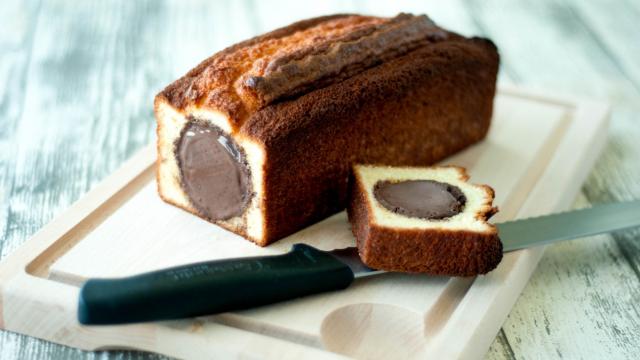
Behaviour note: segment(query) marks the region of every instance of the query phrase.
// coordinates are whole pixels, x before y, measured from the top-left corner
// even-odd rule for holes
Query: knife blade
[[[124,278],[110,279],[89,279],[80,290],[78,308],[78,319],[81,324],[90,325],[120,324],[193,317],[249,308],[318,293],[346,288],[357,278],[380,274],[385,272],[369,268],[361,262],[355,247],[325,251],[320,250],[305,244],[295,244],[290,252],[281,255],[219,260],[175,267]],[[510,251],[640,226],[640,200],[629,202],[615,203],[550,215],[501,223],[497,225],[505,251]]]
[[[497,224],[499,235],[503,243],[503,248],[505,252],[553,243],[559,241],[572,239],[627,229],[633,227],[640,226],[640,200],[599,205],[594,207],[576,210]]]

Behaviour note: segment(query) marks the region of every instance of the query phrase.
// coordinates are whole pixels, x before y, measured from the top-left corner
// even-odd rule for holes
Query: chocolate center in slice
[[[233,140],[216,127],[195,122],[191,122],[185,129],[180,139],[176,150],[181,174],[183,188],[190,198],[195,208],[208,218],[212,220],[225,220],[242,214],[251,196],[251,188],[249,172],[243,153]]]
[[[466,198],[463,192],[457,187],[450,184],[429,180],[410,180],[401,182],[384,181],[380,181],[374,185],[374,195],[377,201],[387,209],[395,213],[409,217],[413,217],[427,219],[443,219],[451,217],[463,211],[466,202]]]

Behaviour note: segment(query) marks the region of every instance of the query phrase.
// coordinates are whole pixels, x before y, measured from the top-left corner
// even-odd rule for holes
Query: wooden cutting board
[[[231,233],[162,202],[155,193],[154,165],[155,155],[154,146],[149,146],[33,237],[0,264],[0,327],[5,329],[88,350],[123,348],[144,350],[184,358],[256,357],[261,358],[326,358],[346,356],[361,358],[481,358],[488,348],[542,255],[542,247],[507,254],[498,268],[489,274],[475,278],[453,278],[398,274],[387,274],[359,280],[347,290],[313,296],[249,310],[187,320],[120,326],[87,327],[76,322],[78,286],[85,278],[125,276],[175,265],[221,258],[284,253],[295,243],[302,242],[324,249],[353,246],[354,240],[344,213],[337,214],[266,248],[260,248]],[[604,104],[502,87],[496,99],[493,123],[487,140],[442,162],[468,167],[472,182],[490,184],[496,191],[496,203],[502,211],[494,218],[496,222],[565,210],[572,202],[605,142],[608,107]]]

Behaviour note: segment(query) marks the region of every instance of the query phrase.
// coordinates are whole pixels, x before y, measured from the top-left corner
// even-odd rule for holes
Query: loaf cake
[[[488,39],[466,38],[438,27],[427,17],[401,14],[392,18],[351,15],[333,15],[302,21],[240,43],[216,53],[160,92],[155,98],[154,109],[157,122],[157,181],[159,193],[163,200],[245,237],[263,246],[346,208],[350,167],[357,162],[397,165],[424,165],[431,164],[482,139],[489,129],[499,58],[496,48]]]
[[[357,243],[359,254],[364,263],[371,268],[390,271],[410,272],[454,276],[470,276],[487,273],[496,267],[502,258],[502,247],[496,227],[486,221],[498,210],[492,205],[494,193],[491,187],[484,185],[474,185],[467,182],[468,176],[462,167],[396,167],[355,165],[351,179],[348,214]]]

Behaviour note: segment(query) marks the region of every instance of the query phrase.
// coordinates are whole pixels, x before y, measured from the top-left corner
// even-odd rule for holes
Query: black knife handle
[[[304,244],[295,244],[290,252],[282,255],[222,260],[186,265],[125,278],[111,279],[90,279],[81,288],[79,297],[78,318],[80,323],[90,325],[119,324],[192,317],[248,308],[317,293],[347,288],[355,277],[350,268],[331,255]]]

